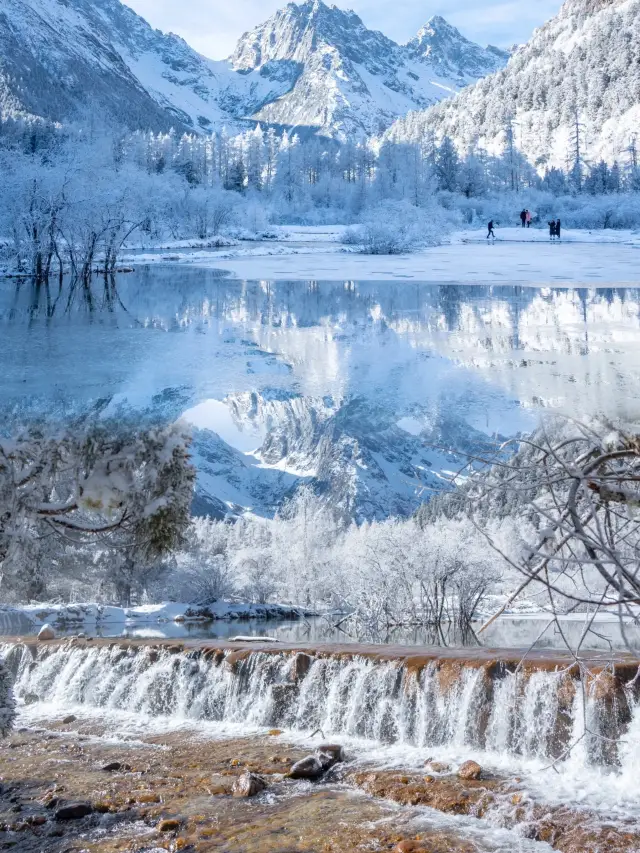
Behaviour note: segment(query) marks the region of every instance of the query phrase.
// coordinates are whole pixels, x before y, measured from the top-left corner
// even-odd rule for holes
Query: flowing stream
[[[128,713],[151,719],[222,725],[245,732],[281,727],[295,739],[317,732],[351,743],[362,753],[384,762],[424,763],[425,755],[461,761],[472,757],[497,772],[526,774],[545,796],[576,799],[592,807],[625,812],[640,811],[634,792],[640,740],[640,713],[629,664],[613,675],[607,670],[580,678],[575,670],[553,665],[551,659],[515,672],[511,663],[462,656],[428,660],[417,658],[387,660],[351,653],[244,650],[237,651],[112,643],[106,645],[66,644],[49,647],[7,644],[3,650],[15,675],[15,694],[45,703],[47,710],[77,708],[106,715]]]

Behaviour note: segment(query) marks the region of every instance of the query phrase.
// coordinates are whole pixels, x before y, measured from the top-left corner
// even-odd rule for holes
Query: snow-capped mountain
[[[628,163],[635,150],[634,139],[640,125],[640,0],[566,0],[557,16],[535,32],[531,40],[516,50],[505,68],[481,80],[452,99],[420,113],[410,114],[393,125],[387,132],[388,139],[413,140],[434,132],[437,137],[450,136],[461,151],[476,146],[497,155],[504,150],[507,127],[511,124],[517,145],[540,170],[550,166],[566,168],[575,162],[578,136],[581,158],[586,165],[602,158],[610,162]]]
[[[194,51],[181,38],[155,30],[143,19],[118,0],[4,0],[0,12],[0,111],[5,115],[33,115],[61,122],[91,116],[126,123],[130,128],[207,130],[257,109],[263,102],[282,95],[290,84],[261,75],[251,80],[233,72],[227,62],[212,62]]]
[[[312,0],[301,5],[290,4],[259,27],[243,36],[229,60],[213,61],[198,54],[177,36],[158,31],[118,0],[4,0],[0,9],[0,116],[38,116],[61,122],[91,116],[128,124],[131,128],[208,130],[250,119],[344,135],[354,132],[379,133],[406,111],[434,104],[467,83],[503,65],[507,56],[493,48],[484,49],[467,41],[441,18],[434,18],[409,45],[400,46],[378,32],[368,30],[357,15]]]
[[[441,16],[434,16],[420,29],[415,38],[407,43],[406,48],[411,56],[429,63],[435,72],[444,78],[458,80],[461,85],[466,85],[504,66],[509,58],[509,53],[497,47],[490,45],[485,48],[467,39]]]
[[[286,125],[316,127],[328,134],[379,133],[396,118],[417,107],[433,104],[450,95],[462,86],[504,65],[508,56],[492,48],[484,49],[468,41],[442,18],[433,18],[409,44],[400,46],[379,32],[368,30],[356,13],[326,5],[320,0],[309,0],[301,5],[290,3],[263,24],[241,38],[230,61],[234,69],[246,74],[273,74],[280,68],[282,77],[290,74],[291,88],[286,94],[254,113],[253,118]]]

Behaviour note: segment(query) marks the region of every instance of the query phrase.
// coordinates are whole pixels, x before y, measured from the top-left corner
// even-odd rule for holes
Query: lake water
[[[532,424],[538,408],[555,409],[575,414],[598,411],[631,415],[637,411],[640,385],[640,289],[575,289],[438,285],[409,282],[243,282],[205,270],[155,267],[120,276],[112,286],[97,278],[91,287],[35,288],[28,283],[0,282],[0,367],[3,373],[0,396],[5,411],[17,407],[25,413],[60,415],[108,398],[112,411],[169,418],[190,411],[196,424],[220,429],[223,439],[247,452],[265,439],[256,413],[223,402],[249,395],[263,399],[301,400],[314,407],[343,412],[355,398],[386,417],[408,435],[418,435],[440,415],[451,416],[473,431],[509,435]]]

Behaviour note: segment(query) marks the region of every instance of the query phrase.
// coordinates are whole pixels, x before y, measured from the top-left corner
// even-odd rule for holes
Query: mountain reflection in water
[[[314,479],[337,467],[367,479],[367,499],[352,509],[357,519],[409,514],[458,462],[457,454],[533,428],[540,410],[634,416],[640,385],[640,290],[459,286],[396,282],[244,282],[204,270],[153,267],[111,280],[96,278],[91,286],[41,286],[5,281],[0,284],[0,365],[4,376],[0,390],[6,430],[15,419],[69,417],[99,403],[105,413],[146,422],[170,420],[185,414],[199,428],[196,443],[203,511],[215,513],[232,504],[268,513],[300,478]]]

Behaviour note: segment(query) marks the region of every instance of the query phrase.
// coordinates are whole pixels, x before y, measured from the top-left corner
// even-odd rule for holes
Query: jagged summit
[[[212,61],[199,54],[177,35],[160,33],[118,0],[3,0],[0,10],[0,114],[4,116],[33,116],[61,122],[84,118],[89,112],[133,128],[209,130],[257,119],[337,136],[378,133],[410,110],[424,108],[457,91],[459,87],[492,70],[503,60],[493,52],[472,44],[442,19],[433,19],[431,50],[399,45],[381,33],[367,28],[357,14],[317,0],[287,5],[257,27],[243,35],[228,61]]]
[[[457,77],[465,83],[493,72],[504,66],[509,58],[509,53],[493,46],[485,48],[465,38],[458,29],[449,23],[440,14],[432,17],[418,32],[415,38],[408,42],[406,46],[412,55],[429,62],[443,76]]]

